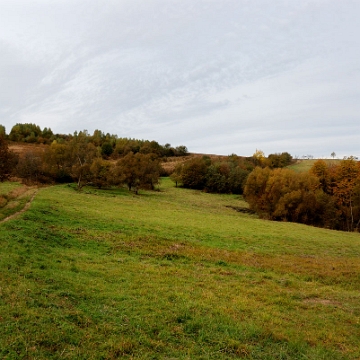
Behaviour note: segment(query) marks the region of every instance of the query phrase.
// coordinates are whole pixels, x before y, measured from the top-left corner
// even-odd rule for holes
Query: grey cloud
[[[1,0],[4,11],[0,13],[0,77],[3,89],[0,93],[0,113],[7,129],[19,121],[31,121],[43,126],[51,126],[56,132],[69,132],[85,128],[92,131],[96,128],[123,136],[148,138],[175,144],[181,143],[198,152],[247,153],[253,149],[266,147],[274,153],[276,145],[289,146],[288,151],[312,148],[320,153],[319,143],[325,148],[332,135],[338,138],[339,147],[352,153],[358,151],[357,144],[350,135],[358,131],[359,97],[359,26],[360,3],[352,1],[271,2],[226,0],[222,1],[159,0],[139,1],[43,1],[37,0],[19,1]],[[342,123],[342,132],[337,128]]]

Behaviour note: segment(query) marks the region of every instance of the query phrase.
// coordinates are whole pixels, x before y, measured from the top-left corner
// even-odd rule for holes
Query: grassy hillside
[[[255,359],[358,359],[360,355],[360,234],[337,232],[288,223],[277,223],[260,220],[255,216],[237,212],[232,208],[247,205],[239,196],[217,195],[176,188],[165,178],[159,192],[143,192],[137,197],[124,190],[103,191],[88,189],[79,194],[70,186],[57,186],[40,189],[28,210],[12,220],[0,224],[0,359],[47,359],[52,358],[83,359],[225,359],[241,357]],[[0,184],[0,194],[14,189],[7,184]]]
[[[296,160],[298,161],[294,164],[287,167],[294,170],[297,172],[304,172],[309,171],[314,164],[318,159],[308,159],[304,160]],[[328,164],[336,164],[341,160],[334,159],[322,159]]]

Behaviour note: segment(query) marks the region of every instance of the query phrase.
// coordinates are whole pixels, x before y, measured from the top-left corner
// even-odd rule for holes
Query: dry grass
[[[20,156],[23,156],[25,153],[30,152],[43,152],[49,145],[42,144],[22,143],[13,142],[9,142],[8,145],[9,145],[9,149],[14,152]]]

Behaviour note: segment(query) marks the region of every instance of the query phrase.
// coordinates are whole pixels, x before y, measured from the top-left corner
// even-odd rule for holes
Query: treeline
[[[161,152],[151,150],[155,149],[156,142],[138,141],[138,145],[142,144],[136,152],[129,150],[123,151],[121,156],[110,159],[105,155],[101,143],[94,144],[93,138],[84,131],[76,133],[64,141],[53,140],[49,146],[35,147],[20,156],[9,150],[8,142],[4,133],[0,131],[0,182],[15,176],[21,178],[24,183],[59,183],[76,182],[79,190],[86,185],[92,185],[100,188],[105,187],[126,185],[128,189],[137,192],[139,188],[153,189],[159,181],[160,176],[164,174],[161,165]],[[121,146],[131,143],[135,144],[136,140],[126,142],[121,138]]]
[[[208,192],[242,194],[246,180],[255,167],[259,165],[273,168],[284,167],[290,165],[292,161],[292,157],[289,153],[285,152],[277,154],[270,154],[267,159],[262,152],[257,150],[252,157],[240,157],[234,154],[224,158],[212,158],[205,156],[191,159],[183,163],[177,165],[170,177],[175,182],[176,186],[182,186],[186,188],[198,189],[203,190]]]
[[[275,169],[256,167],[248,176],[244,189],[244,195],[251,208],[257,212],[261,217],[272,220],[297,222],[326,228],[349,231],[359,231],[360,223],[360,164],[354,157],[349,157],[336,164],[329,164],[322,160],[316,161],[310,171],[305,173],[297,173],[288,169]]]
[[[91,136],[87,130],[76,132],[73,134],[54,134],[50,128],[41,129],[38,125],[29,123],[22,124],[18,123],[12,127],[8,136],[6,133],[5,127],[0,124],[0,133],[7,139],[14,142],[19,142],[37,144],[46,144],[50,145],[54,142],[61,144],[69,143],[79,136],[86,137],[86,142],[92,144],[99,149],[100,153],[103,158],[110,158],[117,159],[124,156],[129,153],[155,154],[160,157],[183,156],[188,155],[188,149],[184,145],[173,147],[169,144],[161,145],[155,141],[143,140],[127,138],[120,138],[116,135],[106,134],[99,130],[95,130]]]

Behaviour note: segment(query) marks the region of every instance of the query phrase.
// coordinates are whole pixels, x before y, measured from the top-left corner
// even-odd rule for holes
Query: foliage
[[[16,172],[17,176],[21,177],[25,183],[47,182],[46,176],[44,174],[42,166],[42,155],[40,152],[32,151],[33,152],[28,152],[22,157],[20,157],[16,168]]]
[[[183,164],[181,181],[184,187],[188,188],[197,189],[203,189],[205,185],[206,180],[205,180],[207,169],[206,159],[202,158],[193,158]]]
[[[111,164],[108,162],[100,158],[95,158],[92,163],[90,167],[90,183],[100,189],[109,185],[111,181],[110,177],[111,175]]]
[[[7,180],[10,176],[14,167],[15,167],[17,162],[17,158],[15,154],[13,152],[9,150],[7,142],[5,139],[4,134],[3,136],[0,132],[0,182]]]
[[[358,231],[360,226],[360,163],[351,157],[336,163],[328,163],[323,160],[316,160],[309,172],[297,173],[289,169],[284,169],[256,168],[249,176],[247,180],[244,193],[251,208],[259,213],[262,217],[275,220],[293,221],[336,229],[351,231]]]
[[[143,154],[139,153],[135,154],[131,152],[117,162],[116,166],[113,170],[113,184],[118,185],[126,184],[130,192],[133,188],[136,194],[140,188],[153,190],[155,186],[159,182],[161,167],[158,159],[154,158],[151,154]]]
[[[291,155],[287,152],[283,152],[283,153],[279,154],[281,153],[270,154],[267,159],[262,161],[264,163],[269,167],[273,169],[274,168],[282,168],[290,165],[291,164],[293,159]]]
[[[256,149],[256,150],[252,157],[253,161],[255,166],[262,166],[265,162],[265,155],[263,151],[261,150]]]
[[[11,130],[8,138],[12,141],[32,143],[49,143],[53,137],[53,133],[50,128],[45,127],[42,131],[39,126],[31,123],[27,123],[23,124],[17,123]]]
[[[135,154],[139,152],[145,154],[153,154],[158,157],[181,156],[185,156],[189,154],[187,147],[183,145],[172,147],[169,143],[162,145],[155,141],[143,140],[127,138],[120,138],[116,135],[106,134],[97,128],[91,136],[86,129],[79,132],[75,131],[74,134],[54,134],[51,129],[46,127],[42,130],[38,125],[29,123],[22,124],[18,122],[11,130],[9,136],[9,140],[17,142],[37,143],[50,144],[54,141],[60,144],[68,144],[80,136],[85,138],[86,142],[92,144],[94,147],[99,149],[99,152],[103,158],[110,158],[117,159],[126,155],[131,152]],[[5,135],[5,128],[0,124],[0,133],[3,131]]]
[[[175,183],[177,187],[179,183],[186,188],[199,189],[204,190],[209,192],[224,193],[242,194],[244,184],[252,166],[248,161],[235,155],[232,155],[225,159],[221,159],[217,158],[213,159],[205,156],[201,158],[199,157],[191,159],[182,164],[177,165],[170,177]]]
[[[0,136],[4,137],[5,139],[6,137],[6,130],[5,126],[4,126],[0,124]]]

